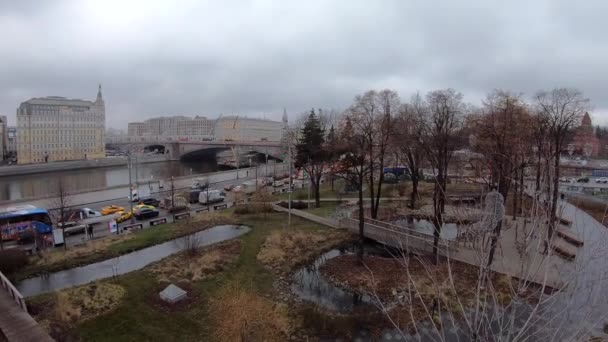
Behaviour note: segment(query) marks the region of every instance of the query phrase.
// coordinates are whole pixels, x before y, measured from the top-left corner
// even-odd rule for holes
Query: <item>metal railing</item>
[[[23,311],[27,313],[28,312],[27,307],[25,300],[21,294],[14,286],[5,276],[1,271],[0,273],[0,281],[2,285],[2,286],[8,293],[11,297],[19,306]]]
[[[428,248],[433,248],[434,244],[434,236],[404,227],[395,225],[381,221],[365,218],[365,224],[366,226],[365,235],[371,238],[372,235],[376,235],[376,240],[386,240],[386,238],[391,237],[392,241],[378,241],[390,244],[398,248],[405,247],[413,249],[420,249],[426,252]],[[440,238],[438,242],[438,246],[441,253],[446,254],[448,250],[454,250],[458,244],[457,242]],[[351,218],[345,218],[340,221],[340,225],[353,229],[357,229],[359,221]],[[414,245],[419,242],[423,248]],[[405,241],[405,246],[401,245]],[[376,222],[371,223],[370,221]]]

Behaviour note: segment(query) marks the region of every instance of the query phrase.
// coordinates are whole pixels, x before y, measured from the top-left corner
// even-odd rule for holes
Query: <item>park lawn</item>
[[[17,272],[10,275],[13,280],[18,281],[44,273],[50,273],[85,265],[109,259],[186,235],[222,224],[233,224],[237,223],[232,214],[233,208],[216,213],[199,215],[190,220],[186,220],[172,224],[165,224],[126,234],[102,238],[79,246],[70,247],[66,250],[59,248],[43,253],[42,257],[32,256],[28,265]]]
[[[336,180],[334,183],[334,190],[331,189],[331,183],[327,181],[321,184],[320,194],[320,198],[332,198],[345,199],[358,198],[358,192],[353,192],[343,193],[342,191],[344,187],[344,180]],[[386,198],[394,198],[401,197],[397,189],[398,188],[398,184],[388,184],[384,183],[382,187],[381,197]],[[292,193],[292,200],[308,200],[308,187],[303,188],[295,189]],[[410,181],[405,183],[400,183],[399,185],[403,186],[406,190],[405,195],[409,194],[411,186]],[[277,195],[280,200],[287,200],[290,194],[286,193],[281,193]],[[364,193],[365,198],[369,198],[369,191],[367,188]],[[427,186],[420,183],[419,188],[426,188]],[[314,195],[311,191],[310,199],[314,201]],[[424,184],[430,184],[429,182]]]
[[[211,310],[213,300],[237,287],[265,301],[276,293],[273,284],[276,275],[257,260],[258,252],[269,234],[274,231],[284,229],[286,213],[271,213],[267,214],[243,215],[239,220],[253,229],[241,237],[241,252],[236,262],[223,271],[209,278],[192,283],[192,290],[195,302],[182,310],[164,311],[154,305],[151,298],[158,296],[161,286],[153,275],[146,269],[130,273],[119,278],[117,282],[126,289],[127,293],[121,305],[113,311],[88,321],[81,323],[76,327],[75,332],[83,341],[134,341],[147,340],[170,341],[188,341],[195,340],[206,341],[221,340],[215,330],[218,324]],[[311,232],[328,229],[294,216],[291,229]],[[236,330],[238,322],[232,323],[227,320],[224,324],[235,324]]]
[[[335,213],[336,209],[340,204],[339,202],[321,202],[319,208],[315,208],[313,203],[311,204],[311,208],[306,210],[308,212],[319,216],[328,218],[332,216],[331,215]]]

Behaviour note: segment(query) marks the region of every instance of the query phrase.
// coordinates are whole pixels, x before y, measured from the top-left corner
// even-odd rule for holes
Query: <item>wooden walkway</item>
[[[34,341],[39,342],[54,341],[46,332],[29,314],[23,298],[19,292],[14,287],[5,277],[1,272],[0,274],[0,281],[2,284],[2,288],[0,288],[0,327],[1,335],[5,337],[8,342],[25,342]]]
[[[539,284],[544,284],[553,288],[561,288],[566,284],[557,271],[562,261],[557,255],[548,257],[539,252],[532,253],[524,257],[520,256],[514,246],[514,230],[505,229],[501,235],[494,262],[491,268],[495,272],[530,281]],[[433,236],[414,230],[381,221],[366,218],[364,233],[366,237],[386,245],[419,253],[430,254],[433,250]],[[454,260],[476,266],[485,262],[480,259],[481,253],[477,249],[454,240],[439,239],[439,254]],[[300,210],[292,209],[292,214],[305,219],[334,228],[345,228],[355,234],[359,233],[358,220],[347,218],[338,221],[322,217]],[[274,205],[275,211],[288,212],[286,208]],[[522,269],[522,263],[528,265]]]

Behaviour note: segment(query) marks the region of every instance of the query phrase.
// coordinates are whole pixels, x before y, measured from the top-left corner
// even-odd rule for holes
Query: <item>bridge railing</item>
[[[25,300],[21,294],[14,286],[5,276],[1,271],[0,273],[0,282],[5,291],[9,292],[8,293],[14,301],[18,304],[21,309],[27,313],[28,312],[27,307]]]
[[[434,236],[411,229],[376,220],[369,218],[365,218],[366,231],[366,235],[373,238],[390,239],[390,241],[383,241],[386,243],[399,248],[405,247],[410,248],[421,249],[428,252],[428,249],[432,249],[434,245]],[[439,253],[446,255],[448,250],[453,252],[457,249],[458,245],[457,241],[448,240],[440,238],[438,242]],[[351,218],[345,218],[340,221],[341,225],[355,230],[358,226],[358,220]]]

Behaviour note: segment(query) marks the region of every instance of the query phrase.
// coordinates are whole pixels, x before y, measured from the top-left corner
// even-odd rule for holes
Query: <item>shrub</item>
[[[24,250],[10,249],[1,251],[0,252],[0,270],[4,273],[9,274],[19,270],[28,264],[29,260]]]
[[[301,210],[309,208],[308,207],[307,203],[302,201],[291,201],[291,208],[293,209],[297,209]],[[278,205],[284,208],[288,208],[288,202],[286,201],[282,201],[278,203]]]
[[[239,205],[234,209],[234,213],[238,215],[243,215],[252,213],[252,211],[249,205]]]

